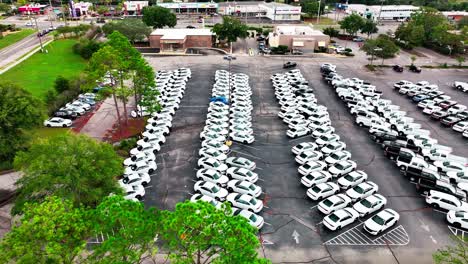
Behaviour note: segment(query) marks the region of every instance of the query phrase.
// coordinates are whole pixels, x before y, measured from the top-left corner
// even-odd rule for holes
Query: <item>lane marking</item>
[[[377,238],[373,239],[367,236],[361,228],[364,223],[362,223],[354,227],[341,234],[334,237],[323,243],[325,245],[357,246],[389,246],[387,245],[396,246],[401,246],[409,244],[410,238],[405,229],[400,225]]]

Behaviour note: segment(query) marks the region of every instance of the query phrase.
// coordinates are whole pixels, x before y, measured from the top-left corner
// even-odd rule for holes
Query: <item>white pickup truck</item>
[[[458,89],[464,92],[468,92],[468,83],[466,82],[455,81],[453,85],[453,87]]]

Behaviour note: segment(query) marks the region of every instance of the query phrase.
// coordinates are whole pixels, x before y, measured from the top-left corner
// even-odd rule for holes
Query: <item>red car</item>
[[[441,108],[446,109],[450,108],[452,106],[457,104],[457,102],[452,100],[447,100],[440,102],[439,105]]]

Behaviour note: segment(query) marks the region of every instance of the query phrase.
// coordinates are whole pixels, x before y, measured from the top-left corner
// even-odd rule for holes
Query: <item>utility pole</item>
[[[381,0],[381,2],[378,18],[377,19],[377,23],[379,23],[381,15],[383,4],[383,2],[386,0]]]
[[[41,52],[45,52],[44,51],[42,40],[42,37],[39,31],[38,25],[37,23],[37,19],[38,18],[34,17],[35,25],[36,25],[36,29],[38,33],[39,40],[40,42]]]
[[[317,22],[317,26],[319,24],[320,18],[320,12],[321,4],[321,0],[318,0],[319,5],[318,6]]]
[[[54,12],[53,11],[53,8],[51,0],[49,0],[50,11],[49,13],[48,11],[48,15],[50,23],[51,28],[53,28],[53,25],[50,12]]]

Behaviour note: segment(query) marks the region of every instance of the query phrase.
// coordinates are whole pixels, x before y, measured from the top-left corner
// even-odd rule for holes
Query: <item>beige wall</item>
[[[292,48],[293,40],[300,41],[304,42],[304,47],[298,47],[298,49],[311,50],[318,49],[318,42],[323,41],[324,41],[328,47],[328,45],[330,41],[330,37],[327,35],[310,36],[304,35],[306,36],[296,35],[280,35],[278,44],[281,45],[285,45],[289,47],[290,50]]]
[[[187,36],[185,42],[184,48],[199,47],[206,47],[211,48],[212,46],[212,36]],[[162,36],[163,35],[150,35],[149,37],[150,47],[153,48],[161,48],[161,45],[160,40]]]

